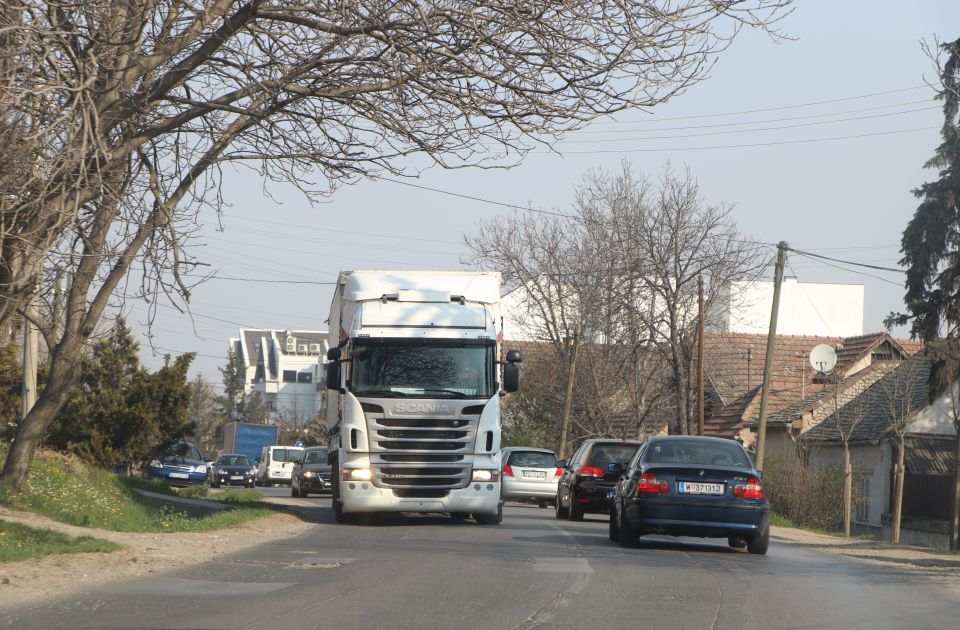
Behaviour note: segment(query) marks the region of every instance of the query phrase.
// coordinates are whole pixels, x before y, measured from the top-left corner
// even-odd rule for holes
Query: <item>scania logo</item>
[[[423,413],[430,414],[451,414],[451,409],[450,405],[442,403],[416,403],[412,402],[406,403],[401,402],[394,405],[394,413],[405,414]]]

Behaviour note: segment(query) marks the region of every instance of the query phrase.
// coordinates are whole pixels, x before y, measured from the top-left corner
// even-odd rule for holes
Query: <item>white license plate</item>
[[[724,495],[724,484],[716,483],[688,482],[679,482],[678,487],[679,492],[683,494],[714,495]]]
[[[523,471],[522,474],[524,477],[533,478],[538,478],[542,479],[545,478],[546,474],[544,471]]]
[[[184,479],[188,479],[189,477],[188,473],[172,472],[168,474],[170,478]]]
[[[230,480],[241,480],[244,478],[241,476],[232,476],[231,475]]]

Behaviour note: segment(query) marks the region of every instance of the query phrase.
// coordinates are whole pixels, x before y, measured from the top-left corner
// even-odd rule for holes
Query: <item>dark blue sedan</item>
[[[732,548],[746,547],[750,554],[766,554],[769,543],[769,506],[760,481],[760,476],[740,443],[726,439],[690,436],[662,436],[647,439],[625,468],[620,464],[609,464],[609,472],[622,474],[611,496],[610,539],[625,547],[635,546],[640,536],[647,534],[726,538]]]

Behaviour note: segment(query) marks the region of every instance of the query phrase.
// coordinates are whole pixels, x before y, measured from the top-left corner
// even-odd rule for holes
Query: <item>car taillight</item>
[[[510,465],[508,464],[503,467],[503,471],[502,472],[504,477],[514,477],[514,474]]]
[[[577,471],[581,476],[586,477],[601,477],[604,475],[604,471],[600,467],[585,465],[580,467]]]
[[[749,499],[760,499],[764,498],[764,493],[759,480],[755,477],[750,477],[745,484],[741,483],[734,486],[732,493],[734,497]]]
[[[641,481],[637,484],[637,492],[643,494],[664,494],[669,492],[669,485],[667,481],[657,479],[654,473],[650,472],[642,473]]]
[[[558,467],[555,472],[555,477],[562,477],[563,471],[563,469]]]

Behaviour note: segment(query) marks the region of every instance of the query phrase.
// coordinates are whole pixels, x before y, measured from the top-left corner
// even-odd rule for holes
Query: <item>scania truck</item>
[[[337,522],[354,522],[359,515],[383,512],[446,513],[455,519],[473,518],[481,524],[499,524],[503,518],[500,488],[501,394],[517,390],[521,354],[511,349],[501,362],[502,321],[500,311],[501,276],[497,272],[360,270],[340,272],[328,317],[330,334],[326,380],[333,509]]]

